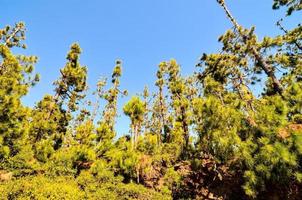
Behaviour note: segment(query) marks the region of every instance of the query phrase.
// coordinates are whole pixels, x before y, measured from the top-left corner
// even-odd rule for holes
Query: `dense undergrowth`
[[[0,30],[0,199],[255,199],[301,199],[302,163],[302,26],[298,25],[290,30],[286,30],[286,26],[279,21],[277,25],[284,33],[275,37],[256,38],[255,27],[247,29],[239,25],[233,17],[224,2],[220,0],[219,3],[234,26],[218,39],[224,45],[219,53],[203,54],[195,72],[190,77],[183,77],[178,63],[174,60],[161,62],[158,67],[155,92],[150,92],[147,87],[139,96],[133,96],[123,108],[123,112],[131,119],[130,134],[117,138],[115,128],[118,111],[117,103],[120,97],[129,95],[123,89],[120,79],[122,75],[122,62],[118,60],[109,79],[99,79],[96,91],[88,91],[87,80],[87,67],[80,64],[81,47],[77,44],[73,44],[68,52],[66,64],[60,71],[61,75],[54,83],[54,95],[46,94],[32,109],[23,105],[21,99],[39,80],[39,76],[34,74],[34,66],[37,61],[37,56],[17,55],[13,53],[15,48],[24,48],[25,28],[24,23],[18,23],[14,26],[7,26]],[[284,21],[292,14],[299,14],[302,7],[301,0],[274,0],[273,9],[287,8],[287,16]],[[94,93],[95,99],[89,99],[85,96],[90,92]]]

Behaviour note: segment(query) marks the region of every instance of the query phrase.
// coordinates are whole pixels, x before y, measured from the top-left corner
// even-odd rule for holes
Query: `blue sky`
[[[174,58],[181,64],[184,75],[192,73],[200,55],[204,52],[216,52],[219,48],[218,37],[227,29],[231,27],[223,12],[214,0],[97,0],[53,0],[49,1],[35,0],[0,0],[1,10],[0,27],[20,21],[25,21],[27,28],[27,41],[28,49],[24,51],[18,51],[18,53],[38,55],[40,61],[36,66],[36,72],[41,73],[41,80],[23,100],[26,105],[32,106],[43,97],[45,93],[52,93],[53,89],[52,82],[59,77],[59,69],[64,66],[66,54],[72,42],[78,42],[82,49],[81,63],[89,68],[88,78],[90,87],[93,88],[100,76],[110,76],[115,60],[120,58],[123,62],[123,76],[121,80],[122,88],[129,91],[130,96],[142,91],[145,85],[154,90],[155,73],[159,62]],[[257,33],[261,38],[265,35],[275,35],[281,33],[274,24],[278,19],[284,16],[285,11],[275,11],[271,10],[272,0],[228,0],[227,2],[234,15],[242,25],[249,27],[255,24]],[[128,119],[122,115],[118,120],[117,129],[120,135],[128,131]],[[298,18],[294,16],[284,22],[286,27],[292,27]],[[120,108],[128,98],[120,99]]]

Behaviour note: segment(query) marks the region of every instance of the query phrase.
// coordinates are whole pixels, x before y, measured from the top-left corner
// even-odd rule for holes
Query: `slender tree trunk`
[[[262,69],[266,74],[272,80],[273,84],[274,91],[278,92],[282,97],[283,89],[281,84],[275,75],[273,69],[273,67],[269,65],[263,57],[255,47],[256,46],[251,46],[250,49],[255,59],[258,63]],[[243,38],[244,44],[248,38],[248,36],[243,34],[240,30],[240,26],[239,25],[228,9],[225,3],[224,4],[224,0],[217,0],[217,2],[221,5],[225,12],[227,16],[233,24],[242,38]]]
[[[138,125],[135,125],[135,134],[134,147],[136,150],[138,136]]]
[[[139,169],[138,167],[136,171],[137,173],[137,182],[139,185],[140,181],[140,177],[139,179],[140,172],[139,174]]]
[[[135,139],[135,130],[134,125],[131,125],[131,145],[132,149],[134,149]]]
[[[162,133],[166,138],[165,125],[166,125],[165,122],[164,108],[164,104],[163,91],[162,87],[159,87],[159,93],[160,109],[160,115],[162,126],[160,131],[158,135],[158,143],[160,146],[161,142],[161,137]]]
[[[189,144],[189,133],[187,121],[185,113],[185,109],[182,105],[181,109],[182,121],[182,126],[184,134],[184,139],[185,143],[184,146],[184,150],[185,152],[188,148]]]

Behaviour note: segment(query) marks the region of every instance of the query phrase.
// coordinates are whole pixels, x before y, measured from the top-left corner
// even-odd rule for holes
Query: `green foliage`
[[[160,63],[156,75],[157,92],[153,93],[146,87],[140,96],[132,96],[123,108],[123,113],[131,119],[130,130],[131,136],[127,135],[116,138],[116,120],[119,114],[118,103],[119,98],[127,95],[127,91],[121,91],[122,62],[117,59],[108,86],[107,79],[101,79],[97,84],[95,103],[86,97],[87,83],[87,67],[81,65],[79,59],[82,50],[78,44],[73,44],[66,57],[67,63],[60,71],[61,75],[55,83],[55,95],[45,95],[33,108],[24,107],[21,100],[39,80],[39,76],[34,74],[34,64],[38,61],[36,56],[14,55],[13,48],[24,48],[25,28],[24,23],[18,23],[13,27],[8,26],[0,30],[0,199],[166,199],[190,197],[205,199],[221,198],[232,199],[234,193],[242,199],[265,197],[272,194],[284,199],[294,195],[293,199],[302,199],[301,195],[294,192],[302,189],[302,64],[301,55],[302,29],[300,25],[287,31],[278,20],[277,25],[284,33],[274,37],[265,37],[259,41],[254,27],[247,29],[239,25],[223,1],[219,3],[234,26],[218,39],[223,44],[220,53],[203,54],[198,65],[198,71],[187,77],[181,76],[181,66],[173,59]],[[301,10],[301,2],[294,0],[274,0],[273,8],[287,7],[287,14]]]
[[[131,98],[128,103],[125,104],[123,108],[124,114],[130,117],[131,121],[132,135],[132,146],[135,147],[137,143],[139,135],[144,118],[144,115],[146,111],[146,105],[139,97],[135,96]]]
[[[57,149],[62,145],[63,139],[66,132],[66,128],[68,124],[68,116],[64,110],[58,105],[56,103],[53,97],[47,94],[37,105],[31,112],[31,118],[32,122],[30,128],[29,139],[33,145],[33,148],[35,152],[37,159],[41,161],[46,162],[54,152]]]
[[[135,96],[131,98],[131,99],[123,108],[124,113],[128,116],[129,116],[133,124],[142,122],[143,120],[143,115],[145,112],[145,104],[138,98],[140,97]]]
[[[12,47],[24,47],[21,42],[25,37],[24,29],[25,30],[24,24],[20,22],[13,27],[8,26],[1,30],[0,39],[1,39],[0,48],[0,103],[1,101],[0,110],[0,159],[6,159],[10,156],[13,156],[17,154],[25,143],[28,131],[28,125],[27,121],[30,110],[23,106],[20,99],[25,95],[26,95],[29,89],[38,79],[38,77],[33,77],[33,65],[37,62],[37,57],[34,56],[14,55],[11,50]]]
[[[57,85],[56,91],[56,95],[55,99],[59,98],[60,97],[62,101],[68,98],[68,107],[71,111],[75,111],[77,108],[77,104],[80,99],[84,98],[84,94],[81,93],[86,89],[87,68],[85,66],[81,66],[79,62],[79,57],[81,53],[81,49],[79,45],[75,43],[76,44],[72,44],[69,52],[66,57],[67,61],[66,65],[60,70],[61,74],[61,77],[55,83],[56,87]]]
[[[0,191],[1,195],[0,199],[23,199],[37,199],[42,200],[51,199],[55,200],[56,199],[64,199],[68,200],[75,199],[84,199],[84,192],[80,190],[76,182],[72,178],[60,177],[56,177],[56,179],[53,179],[41,176],[37,176],[35,177],[29,177],[23,178],[6,183],[0,185]]]
[[[302,9],[302,2],[299,0],[274,0],[273,9],[278,9],[282,6],[286,6],[287,8],[287,15],[291,15],[293,13],[291,12],[297,11]]]

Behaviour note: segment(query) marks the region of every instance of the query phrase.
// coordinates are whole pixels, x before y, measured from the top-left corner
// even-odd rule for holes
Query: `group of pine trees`
[[[0,199],[252,199],[302,199],[302,26],[298,25],[289,31],[281,19],[276,25],[283,33],[275,37],[257,38],[254,27],[246,28],[240,25],[233,16],[223,0],[216,0],[225,12],[233,27],[219,38],[222,48],[220,52],[211,54],[203,54],[194,73],[187,77],[182,76],[180,65],[174,60],[161,62],[156,73],[155,92],[150,92],[147,87],[140,95],[134,96],[123,106],[123,113],[130,118],[129,135],[116,137],[116,122],[118,115],[118,98],[129,95],[120,82],[122,74],[122,62],[117,60],[110,79],[103,78],[98,81],[96,91],[92,91],[96,100],[88,99],[87,68],[80,63],[81,47],[77,44],[72,44],[66,58],[66,64],[60,71],[60,76],[54,83],[54,93],[45,95],[33,108],[24,106],[21,99],[39,80],[39,75],[34,74],[34,66],[38,60],[36,56],[17,55],[12,52],[16,48],[25,48],[25,27],[23,23],[18,23],[14,26],[7,26],[0,30]],[[273,0],[273,9],[286,8],[286,16],[284,21],[293,14],[299,14],[302,4],[301,0]]]

